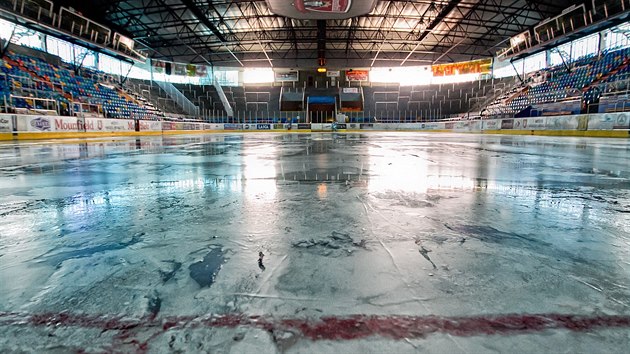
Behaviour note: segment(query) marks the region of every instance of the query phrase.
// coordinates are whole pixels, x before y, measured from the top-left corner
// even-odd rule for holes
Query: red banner
[[[351,81],[368,81],[369,75],[369,71],[367,70],[349,70],[345,72],[346,80]]]

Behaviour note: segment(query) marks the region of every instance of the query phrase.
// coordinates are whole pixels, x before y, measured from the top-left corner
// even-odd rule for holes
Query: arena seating
[[[170,116],[177,115],[186,115],[186,113],[168,94],[157,85],[149,80],[133,79],[129,78],[124,85],[126,91],[135,96],[140,100],[144,102],[149,102],[156,109],[161,112],[161,114]]]
[[[532,109],[533,115],[570,114],[580,114],[580,101],[584,92],[591,88],[604,83],[608,84],[627,80],[630,69],[629,65],[630,59],[630,47],[625,49],[608,51],[600,56],[589,56],[572,63],[569,70],[563,65],[554,66],[529,75],[528,80],[509,91],[505,92],[486,107],[486,112],[491,115],[501,114],[508,115],[514,115],[526,109]],[[616,85],[606,85],[606,92],[616,91]],[[540,81],[534,78],[543,78]]]
[[[330,94],[349,104],[340,106],[340,111],[348,113],[351,119],[376,118],[380,121],[434,120],[461,115],[466,112],[483,111],[488,116],[528,116],[578,114],[583,110],[581,99],[586,91],[596,89],[602,94],[598,112],[630,111],[626,103],[630,85],[630,48],[605,51],[601,55],[584,57],[570,64],[569,69],[563,64],[529,74],[524,82],[517,84],[514,78],[487,79],[464,83],[418,86],[404,86],[388,84],[375,84],[360,86],[360,93],[344,93],[339,89]],[[66,65],[56,65],[42,58],[9,51],[0,63],[0,103],[19,109],[57,110],[60,114],[71,113],[77,102],[101,107],[108,118],[158,119],[168,113],[174,115],[185,115],[181,108],[157,86],[148,81],[129,79],[124,88],[119,87],[118,82],[101,72],[82,67],[80,75]],[[271,122],[281,121],[289,110],[299,111],[303,102],[298,102],[287,106],[286,102],[293,102],[290,94],[303,101],[304,89],[287,89],[281,93],[281,88],[273,85],[251,85],[236,87],[221,87],[234,110],[234,117],[244,121]],[[194,104],[200,108],[201,116],[207,118],[226,117],[225,109],[213,85],[175,84],[177,88]],[[363,98],[362,104],[354,104],[355,98],[352,94]],[[49,107],[46,100],[56,103]]]
[[[156,119],[160,112],[150,105],[138,101],[131,95],[111,85],[99,82],[92,77],[95,72],[84,68],[85,76],[75,74],[73,70],[62,66],[55,66],[39,58],[32,57],[10,52],[3,59],[2,68],[3,78],[0,82],[0,90],[7,102],[11,100],[11,93],[19,93],[19,96],[56,99],[59,103],[70,106],[71,102],[78,102],[102,106],[106,116],[113,118],[151,119]],[[37,108],[29,106],[28,99],[19,98],[10,103],[19,108]],[[24,85],[29,85],[25,89]]]

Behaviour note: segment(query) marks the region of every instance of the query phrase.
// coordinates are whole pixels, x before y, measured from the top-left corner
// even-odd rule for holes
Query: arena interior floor
[[[405,133],[234,134],[16,142],[0,143],[0,351],[55,352],[79,351],[257,353],[388,352],[467,353],[492,352],[627,353],[630,341],[630,140],[617,139]]]

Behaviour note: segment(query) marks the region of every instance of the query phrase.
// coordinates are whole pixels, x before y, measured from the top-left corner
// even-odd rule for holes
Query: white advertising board
[[[54,121],[52,116],[33,116],[19,115],[17,118],[17,125],[18,131],[29,132],[49,132],[54,131]]]
[[[612,113],[606,115],[612,115],[614,118],[614,122],[613,129],[629,129],[630,127],[630,117],[628,114],[624,113]]]
[[[616,121],[614,116],[610,114],[606,114],[602,115],[590,115],[588,118],[588,130],[612,130],[615,125],[615,121]]]
[[[520,119],[522,122],[522,129],[531,130],[535,130],[544,129],[546,126],[546,118],[538,117],[540,118],[526,118]]]
[[[209,130],[223,130],[223,124],[210,124],[206,123],[205,125],[204,123],[204,129]]]
[[[524,126],[524,118],[515,118],[513,122],[513,126],[512,129],[520,130],[525,129]]]
[[[559,116],[555,117],[548,117],[546,120],[546,130],[577,130],[578,126],[578,120],[577,116]]]
[[[140,120],[139,123],[139,130],[142,131],[162,131],[162,122],[160,121],[148,121]]]
[[[484,130],[500,130],[501,128],[501,120],[493,119],[487,119],[489,120],[484,120],[482,121],[482,125]]]
[[[13,116],[11,115],[0,115],[0,133],[9,133],[13,131]]]
[[[441,130],[445,129],[444,123],[434,122],[430,122],[426,123],[420,123],[420,129],[431,130]]]
[[[92,118],[85,118],[85,130],[89,132],[107,132],[130,131],[135,131],[135,124],[134,120],[118,119]]]

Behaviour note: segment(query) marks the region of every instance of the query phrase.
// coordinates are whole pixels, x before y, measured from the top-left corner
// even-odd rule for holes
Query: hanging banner
[[[274,72],[275,81],[278,82],[291,82],[298,81],[298,71],[283,71],[281,72]]]
[[[492,59],[484,59],[480,60],[471,61],[463,62],[445,64],[432,65],[433,76],[448,76],[452,75],[473,74],[485,74],[490,73],[492,63]]]
[[[196,76],[197,66],[198,65],[191,64],[187,64],[186,67],[186,75],[189,76]]]
[[[204,77],[208,76],[207,67],[206,65],[197,65],[196,68],[196,76],[200,77]]]
[[[340,71],[338,70],[329,70],[331,71],[327,71],[327,77],[339,77],[340,75]]]
[[[367,70],[349,70],[345,72],[346,79],[349,81],[368,81],[369,75],[369,71]]]
[[[186,64],[178,63],[174,63],[173,66],[173,73],[174,75],[185,76],[187,75],[187,66]]]
[[[153,73],[163,74],[165,71],[166,62],[153,60],[151,61],[152,65],[152,69]]]

